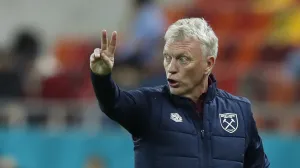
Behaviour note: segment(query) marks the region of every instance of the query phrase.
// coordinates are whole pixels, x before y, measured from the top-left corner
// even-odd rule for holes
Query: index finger
[[[107,34],[106,30],[103,30],[102,33],[101,44],[101,48],[102,50],[106,50],[107,48],[107,40],[108,42],[107,38]]]
[[[112,54],[114,54],[116,48],[117,38],[117,33],[115,30],[112,34],[111,40],[109,46],[108,51]]]

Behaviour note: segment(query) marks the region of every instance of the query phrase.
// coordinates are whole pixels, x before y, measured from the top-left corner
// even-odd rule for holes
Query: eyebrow
[[[176,56],[174,57],[183,56],[188,56],[188,53],[185,52],[177,54],[177,55],[166,53],[168,52],[164,52],[163,55],[166,56]]]

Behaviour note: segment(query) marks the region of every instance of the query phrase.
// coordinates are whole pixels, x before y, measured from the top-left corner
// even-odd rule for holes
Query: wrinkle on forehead
[[[200,43],[199,41],[188,39],[190,40],[174,41],[167,42],[169,41],[167,41],[164,47],[164,54],[173,55],[175,55],[185,53],[191,53],[194,49],[198,50],[199,49],[200,51]]]

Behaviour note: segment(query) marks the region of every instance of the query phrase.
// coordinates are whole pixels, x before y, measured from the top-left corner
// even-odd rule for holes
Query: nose
[[[169,63],[168,68],[168,73],[169,73],[173,74],[178,72],[177,65],[176,67],[176,62],[173,60]]]

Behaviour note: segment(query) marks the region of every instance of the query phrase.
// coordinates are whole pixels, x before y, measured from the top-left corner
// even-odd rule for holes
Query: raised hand
[[[104,29],[102,32],[101,46],[101,50],[100,48],[96,48],[90,57],[90,67],[92,72],[98,75],[106,75],[112,72],[112,70],[114,63],[114,57],[116,48],[117,38],[117,33],[115,30],[112,34],[112,36],[110,42],[109,42],[107,37],[107,33]]]

